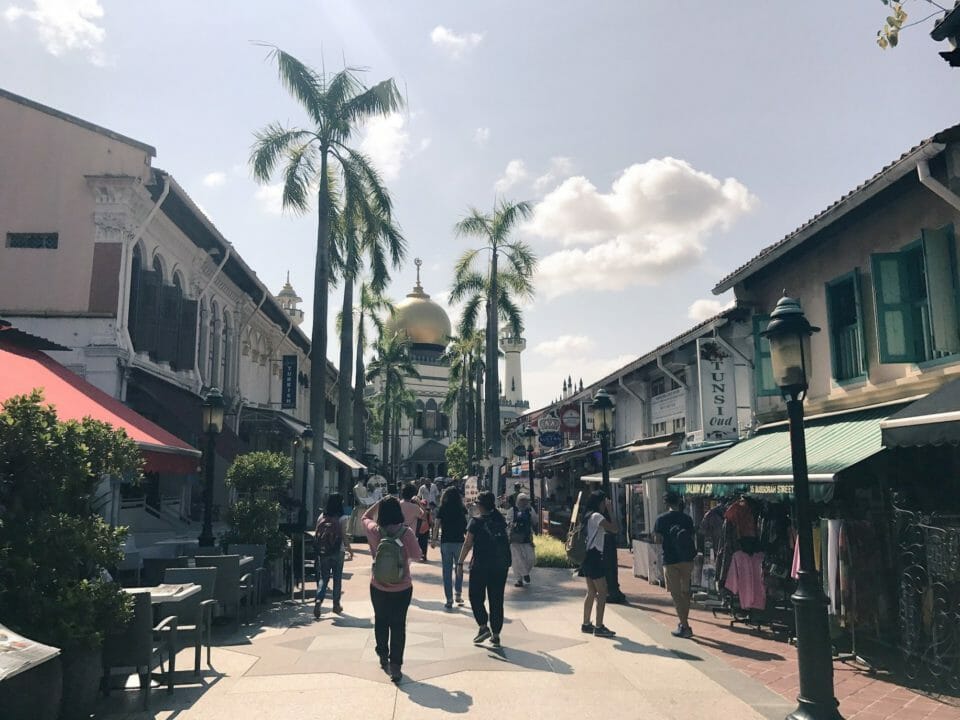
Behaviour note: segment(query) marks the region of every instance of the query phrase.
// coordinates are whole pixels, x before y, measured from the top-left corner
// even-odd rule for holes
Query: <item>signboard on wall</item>
[[[652,397],[650,401],[650,406],[651,422],[654,423],[664,422],[672,419],[686,416],[686,397],[687,389],[680,387]]]
[[[558,432],[561,428],[561,421],[557,418],[553,416],[544,416],[539,419],[537,425],[538,425],[538,429],[541,433],[550,432]]]
[[[581,422],[580,411],[579,407],[573,404],[569,404],[560,409],[560,419],[563,430],[567,432],[575,432],[579,431]]]
[[[735,387],[735,363],[731,353],[719,343],[709,338],[697,338],[701,425],[704,441],[715,441],[737,439],[738,434],[736,392]]]
[[[297,404],[297,375],[298,359],[296,355],[283,355],[282,360],[281,405],[282,409],[295,409]]]

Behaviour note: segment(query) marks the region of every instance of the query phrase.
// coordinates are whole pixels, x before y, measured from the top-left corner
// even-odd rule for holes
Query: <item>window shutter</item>
[[[147,271],[142,274],[140,289],[142,295],[139,303],[138,334],[141,346],[135,349],[142,352],[148,352],[152,357],[156,356],[158,340],[160,294],[161,284],[161,277],[156,272]]]
[[[157,359],[161,361],[175,361],[177,349],[177,333],[180,319],[179,315],[180,290],[172,285],[163,285],[160,292],[160,312],[158,330]]]
[[[950,225],[936,230],[922,229],[922,237],[931,331],[933,336],[933,345],[936,350],[951,354],[960,352],[960,332],[958,326],[957,295],[953,246],[953,234]]]
[[[176,370],[188,370],[193,369],[196,352],[196,338],[198,307],[198,302],[191,300],[184,299],[181,301],[176,359]]]
[[[860,271],[859,267],[854,269],[853,274],[854,294],[856,307],[857,329],[857,335],[860,353],[861,371],[862,374],[867,374],[869,367],[867,357],[864,329],[863,300],[862,302]]]
[[[879,253],[871,255],[871,259],[876,305],[879,357],[881,363],[901,363],[918,361],[914,351],[912,320],[910,311],[909,296],[905,280],[901,253]]]
[[[768,396],[779,395],[779,388],[774,384],[770,354],[769,341],[760,335],[760,331],[764,330],[769,321],[769,316],[763,315],[758,315],[753,317],[753,326],[755,350],[754,359],[754,373],[757,396]]]

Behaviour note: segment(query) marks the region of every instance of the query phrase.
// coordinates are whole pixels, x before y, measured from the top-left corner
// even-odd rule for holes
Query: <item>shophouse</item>
[[[308,417],[310,342],[298,326],[303,313],[286,297],[275,297],[171,174],[151,166],[155,151],[151,146],[0,89],[0,234],[0,314],[18,327],[71,349],[49,354],[92,384],[193,446],[207,447],[201,435],[200,405],[209,388],[220,388],[226,400],[226,422],[217,440],[215,506],[223,508],[230,500],[222,478],[230,461],[240,450],[273,449],[296,454],[298,475],[307,467],[296,448]],[[150,472],[141,498],[131,489],[123,521],[145,530],[181,530],[199,515],[201,499],[197,477]],[[333,392],[326,408],[328,424],[334,418]],[[307,493],[316,497],[323,487],[310,485]],[[337,371],[328,363],[331,389]]]
[[[722,280],[713,291],[734,291],[738,307],[753,310],[757,435],[700,465],[671,477],[670,484],[684,492],[700,516],[742,495],[756,515],[757,528],[776,528],[791,513],[792,474],[784,405],[772,380],[767,342],[759,335],[783,292],[799,300],[809,321],[821,329],[811,337],[812,371],[806,402],[807,455],[813,500],[820,518],[817,553],[835,624],[860,643],[860,648],[899,645],[907,663],[939,677],[959,678],[955,652],[960,636],[956,620],[960,558],[960,457],[957,450],[960,402],[954,379],[960,378],[960,334],[956,227],[960,213],[960,129],[954,127],[930,137]],[[785,568],[790,566],[789,531],[778,540],[760,530],[759,543],[765,553],[764,569],[767,585],[768,606],[787,606],[790,589]],[[715,569],[722,590],[722,559]]]

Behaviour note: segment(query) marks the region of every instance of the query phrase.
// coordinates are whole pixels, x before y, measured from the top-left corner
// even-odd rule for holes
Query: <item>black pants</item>
[[[429,544],[430,535],[429,531],[422,534],[417,533],[417,538],[422,555],[422,556],[425,561],[427,557],[427,552]]]
[[[376,649],[379,658],[387,657],[389,662],[398,665],[402,665],[405,645],[407,612],[412,598],[412,588],[389,592],[371,586],[370,591],[374,612],[374,622]]]
[[[469,581],[469,597],[473,614],[478,625],[482,627],[489,625],[491,631],[495,636],[500,634],[504,620],[504,594],[509,568],[505,568],[501,570],[495,569],[484,570],[480,569],[471,570]],[[489,617],[485,604],[485,599],[489,601]]]

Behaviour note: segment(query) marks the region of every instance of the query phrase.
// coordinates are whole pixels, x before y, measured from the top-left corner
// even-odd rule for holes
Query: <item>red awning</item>
[[[14,396],[27,394],[37,388],[42,390],[45,402],[55,407],[59,420],[79,420],[86,417],[105,422],[116,428],[122,428],[140,447],[144,457],[146,471],[176,474],[196,473],[200,452],[188,444],[135,412],[116,399],[105,393],[40,351],[17,347],[0,342],[0,403]]]

